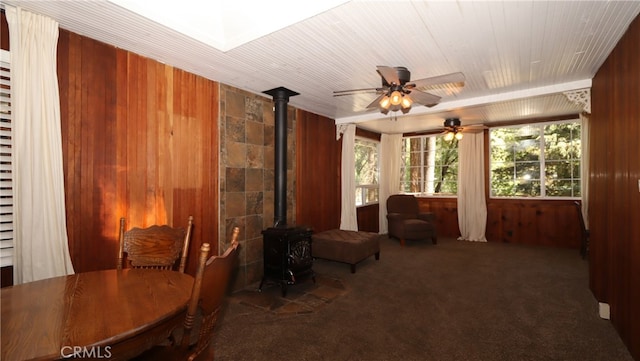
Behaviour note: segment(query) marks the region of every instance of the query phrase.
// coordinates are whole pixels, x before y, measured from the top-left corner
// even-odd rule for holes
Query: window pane
[[[548,179],[552,179],[565,178],[570,179],[574,176],[574,172],[579,177],[579,167],[575,167],[577,162],[565,161],[547,161],[545,164],[545,175]]]
[[[545,127],[545,158],[549,160],[558,159],[580,159],[581,145],[579,140],[580,132],[580,125],[575,123],[569,123],[567,124],[555,124]]]
[[[368,204],[378,202],[378,189],[376,188],[368,188],[366,194],[366,203]]]
[[[520,162],[516,164],[515,171],[515,175],[516,179],[525,180],[525,181],[529,180],[540,179],[540,164],[532,162]]]
[[[360,139],[356,139],[355,144],[355,154],[356,176],[356,184],[378,184],[378,160],[377,143],[370,141]]]
[[[572,185],[572,181],[564,179],[558,179],[554,180],[548,180],[546,186],[547,196],[560,196],[571,197],[573,192]]]
[[[538,180],[524,180],[522,179],[516,182],[514,195],[520,197],[536,197],[541,195],[540,190],[540,186],[541,182]]]
[[[580,197],[580,158],[581,154],[580,133],[580,122],[574,121],[553,123],[524,125],[504,128],[495,128],[490,130],[490,166],[491,196],[507,197]]]
[[[420,137],[403,138],[400,191],[410,193],[445,194],[457,194],[458,150],[458,141],[446,141],[440,136],[420,136]]]
[[[356,206],[359,206],[378,202],[379,165],[378,156],[378,142],[372,140],[361,138],[356,138],[354,147],[355,159],[356,202]]]
[[[579,179],[577,180],[574,179],[572,182],[572,187],[573,197],[581,197],[581,183]]]

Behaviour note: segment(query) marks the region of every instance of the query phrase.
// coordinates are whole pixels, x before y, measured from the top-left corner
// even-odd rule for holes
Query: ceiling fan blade
[[[414,90],[409,93],[409,95],[414,102],[424,105],[428,107],[434,106],[440,102],[441,97],[432,94],[419,91],[415,90]]]
[[[347,90],[335,91],[333,92],[334,96],[350,95],[353,94],[358,93],[375,92],[379,92],[384,90],[384,88],[362,88],[360,89],[353,89]]]
[[[483,131],[484,129],[488,129],[488,127],[483,125],[470,125],[468,126],[467,126],[460,128],[460,131],[467,133],[479,133]]]
[[[379,103],[386,94],[387,93],[383,93],[370,103],[366,108],[367,109],[375,108],[378,107]]]
[[[457,73],[453,73],[437,76],[415,80],[410,83],[405,85],[405,87],[410,88],[417,88],[435,85],[450,83],[462,83],[466,80],[464,74],[460,72],[455,72]]]
[[[390,84],[394,83],[399,85],[400,83],[397,70],[395,68],[387,66],[377,66],[377,70],[378,72],[388,84]]]

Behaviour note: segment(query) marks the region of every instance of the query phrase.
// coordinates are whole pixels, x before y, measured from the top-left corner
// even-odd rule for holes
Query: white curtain
[[[342,151],[341,174],[341,218],[340,229],[358,231],[357,221],[357,217],[355,197],[355,146],[355,124],[348,124],[340,126],[339,130],[342,134]]]
[[[388,233],[386,201],[389,196],[398,193],[400,189],[400,169],[402,138],[402,134],[382,134],[381,139],[379,156],[380,164],[379,195],[379,233],[382,234]]]
[[[588,205],[589,177],[589,119],[587,115],[581,113],[580,117],[581,121],[581,186],[582,202],[581,206],[586,229],[589,229],[588,214],[589,214]]]
[[[485,197],[484,166],[484,137],[483,133],[466,133],[459,143],[458,202],[458,217],[460,232],[460,236],[457,240],[463,240],[485,242],[487,241],[485,236],[486,228],[487,213]]]
[[[56,56],[59,31],[57,21],[10,6],[5,6],[9,29],[12,72],[12,98],[14,207],[14,284],[22,283],[74,273],[69,253],[66,225],[59,94],[56,67]]]

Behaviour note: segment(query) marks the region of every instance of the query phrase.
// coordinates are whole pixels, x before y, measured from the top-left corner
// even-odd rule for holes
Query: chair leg
[[[400,240],[400,244],[401,246],[405,246],[405,242],[404,238],[401,238]]]
[[[435,236],[432,237],[432,242],[434,245],[437,244],[437,237]]]

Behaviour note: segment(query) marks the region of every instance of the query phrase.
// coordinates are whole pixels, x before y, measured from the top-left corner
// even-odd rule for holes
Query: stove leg
[[[258,292],[262,292],[262,287],[265,280],[265,278],[264,276],[261,280],[258,290]]]

